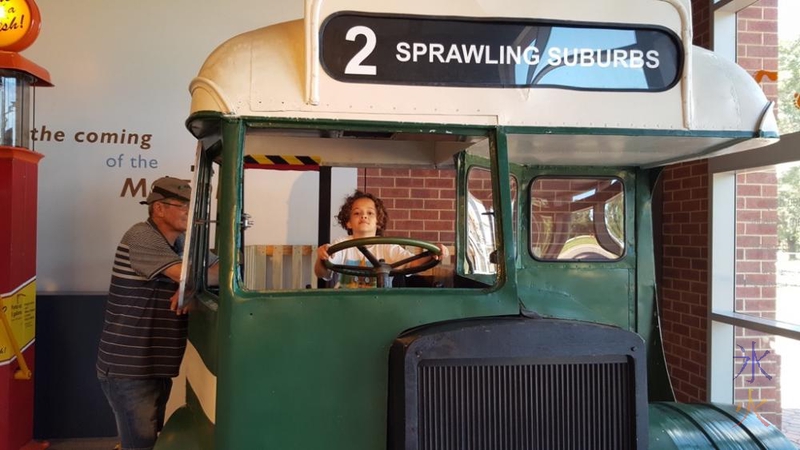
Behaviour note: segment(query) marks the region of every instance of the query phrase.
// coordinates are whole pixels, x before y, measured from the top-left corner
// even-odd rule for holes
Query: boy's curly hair
[[[351,212],[353,203],[357,200],[364,198],[368,198],[374,202],[376,208],[377,220],[377,226],[376,235],[381,237],[388,224],[388,213],[381,199],[380,199],[372,194],[356,190],[354,193],[346,198],[344,203],[341,207],[336,217],[338,222],[348,233],[348,235],[352,235],[352,230],[347,228],[347,223],[350,219]]]

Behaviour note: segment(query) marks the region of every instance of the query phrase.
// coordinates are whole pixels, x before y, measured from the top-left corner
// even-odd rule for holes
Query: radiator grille
[[[587,450],[622,450],[635,448],[635,394],[632,369],[627,361],[509,365],[464,365],[425,363],[418,366],[418,442],[420,450],[473,450],[524,449],[547,450],[564,449]]]

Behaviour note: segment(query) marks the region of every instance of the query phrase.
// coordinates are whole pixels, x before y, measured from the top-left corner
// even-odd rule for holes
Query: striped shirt
[[[179,285],[162,273],[166,268],[181,262],[184,240],[181,235],[172,247],[151,220],[134,225],[128,230],[119,243],[114,261],[96,367],[99,373],[112,377],[148,378],[177,376],[186,345],[187,327],[188,320],[186,315],[177,316],[170,308],[170,299]]]

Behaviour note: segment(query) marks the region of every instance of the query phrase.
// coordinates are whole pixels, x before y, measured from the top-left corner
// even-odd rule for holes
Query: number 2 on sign
[[[359,52],[355,54],[348,63],[344,71],[345,74],[365,75],[376,75],[378,69],[373,65],[362,65],[363,61],[370,55],[375,48],[377,39],[373,30],[365,26],[356,26],[349,29],[345,37],[349,41],[355,41],[358,36],[365,36],[366,42]]]

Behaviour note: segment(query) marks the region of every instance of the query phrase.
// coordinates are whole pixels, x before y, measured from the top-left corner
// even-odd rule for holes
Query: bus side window
[[[531,183],[530,193],[531,197],[531,253],[536,259],[553,261],[566,260],[609,261],[621,258],[624,254],[624,190],[621,180],[614,178],[587,178],[539,177]]]

